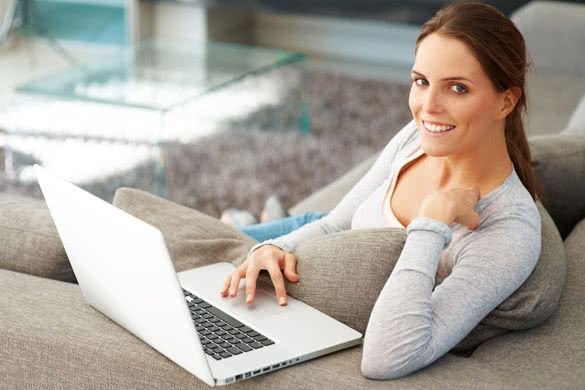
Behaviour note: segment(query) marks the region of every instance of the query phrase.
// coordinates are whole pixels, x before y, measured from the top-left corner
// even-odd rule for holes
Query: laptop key
[[[263,345],[257,342],[253,342],[248,344],[255,349],[258,349],[263,347]]]
[[[242,339],[247,337],[247,335],[242,333],[238,333],[240,334],[235,334],[234,336],[239,339]]]
[[[225,322],[231,325],[236,328],[242,327],[245,325],[240,322],[227,314],[214,307],[208,307],[207,309],[208,311]]]
[[[263,346],[268,346],[274,344],[274,342],[272,340],[268,339],[261,341],[261,344],[265,345]]]
[[[211,305],[209,303],[203,302],[205,303],[202,303],[198,305],[200,308],[204,308],[206,309],[211,308]]]
[[[231,346],[231,344],[227,342],[224,341],[224,342],[218,345],[223,348],[227,348]]]
[[[214,327],[209,327],[208,330],[212,332],[216,332],[220,330],[220,328],[213,326]]]
[[[244,351],[245,352],[247,352],[253,349],[247,345],[243,343],[240,343],[235,345],[236,347]]]
[[[260,342],[267,339],[265,336],[261,335],[254,337],[255,340],[259,342]]]
[[[228,347],[226,350],[235,355],[241,354],[243,352],[237,348],[232,346],[233,347]]]
[[[230,329],[232,330],[228,330],[228,333],[232,335],[240,333],[237,329]]]
[[[232,354],[226,351],[225,351],[221,353],[220,352],[220,356],[223,358],[226,358],[232,356]]]
[[[216,324],[217,326],[217,323],[221,321],[220,319],[219,321],[219,319],[208,314],[210,316],[205,318],[209,319],[207,320],[209,321]],[[210,317],[212,318],[209,318]]]
[[[252,342],[253,342],[255,341],[251,338],[247,337],[243,339],[240,340],[243,342],[248,344]]]
[[[259,335],[261,334],[255,331],[252,332],[249,332],[248,335],[250,337],[254,337]]]
[[[245,326],[239,329],[241,332],[248,333],[253,331],[254,330],[246,326]]]
[[[209,355],[213,355],[214,353],[213,351],[207,348],[206,349],[205,347],[204,352]]]
[[[212,355],[212,357],[216,360],[221,360],[222,358],[221,356],[217,355]]]

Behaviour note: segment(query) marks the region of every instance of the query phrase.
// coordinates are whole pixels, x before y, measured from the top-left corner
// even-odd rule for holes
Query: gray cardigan
[[[442,356],[457,344],[486,316],[517,289],[528,277],[536,265],[541,249],[541,220],[534,201],[520,180],[514,169],[504,183],[480,199],[475,208],[480,217],[480,226],[475,232],[459,224],[448,225],[432,219],[417,217],[407,226],[407,240],[394,269],[379,296],[371,314],[365,336],[361,371],[369,378],[386,379],[401,377],[428,365]],[[265,244],[273,244],[290,253],[302,242],[325,234],[351,229],[355,212],[363,202],[382,202],[384,191],[378,197],[370,195],[384,185],[397,167],[421,144],[415,122],[411,120],[386,146],[372,167],[328,215],[289,234],[254,246],[250,252]],[[380,227],[378,222],[359,221],[359,227]]]

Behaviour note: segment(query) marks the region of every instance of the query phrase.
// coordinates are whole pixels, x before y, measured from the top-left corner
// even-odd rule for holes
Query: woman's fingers
[[[296,282],[300,279],[299,275],[296,272],[296,256],[292,254],[288,253],[285,253],[285,265],[284,269],[285,275],[289,281]]]
[[[229,293],[230,297],[236,297],[240,282],[241,278],[242,278],[246,275],[247,269],[247,264],[245,263],[238,268],[233,272],[231,274],[231,279],[229,285]]]
[[[281,306],[287,303],[286,293],[284,285],[284,281],[282,272],[279,266],[275,263],[268,266],[267,269],[271,277],[276,293],[278,302]]]
[[[456,222],[461,224],[465,226],[469,229],[471,230],[475,230],[478,228],[479,224],[479,215],[474,211],[472,211],[468,213],[461,216],[456,219]]]
[[[250,304],[254,302],[253,301],[255,296],[256,287],[256,283],[260,270],[259,266],[250,265],[246,273],[246,283],[245,281],[246,289],[246,302]]]
[[[221,295],[225,297],[227,294],[229,287],[231,283],[232,273],[230,273],[225,280],[224,285],[221,291],[220,292]]]

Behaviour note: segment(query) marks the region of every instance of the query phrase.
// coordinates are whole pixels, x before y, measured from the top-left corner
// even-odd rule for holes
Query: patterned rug
[[[412,118],[407,104],[409,87],[387,81],[358,79],[317,71],[310,71],[308,78],[307,94],[311,123],[310,135],[303,135],[296,131],[271,132],[255,128],[227,132],[206,137],[195,144],[185,145],[169,145],[170,151],[166,160],[166,198],[216,217],[227,207],[247,209],[257,214],[261,213],[266,198],[272,194],[279,195],[285,207],[289,207],[341,176],[351,168],[385,146],[394,134]],[[0,172],[0,191],[40,197],[38,189],[24,188],[10,183]],[[3,166],[3,151],[0,150],[0,161]]]

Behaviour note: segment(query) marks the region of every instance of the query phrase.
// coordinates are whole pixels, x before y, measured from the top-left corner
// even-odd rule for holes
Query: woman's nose
[[[429,87],[424,95],[423,100],[423,109],[428,112],[439,112],[443,109],[442,100],[441,96],[439,91]]]

